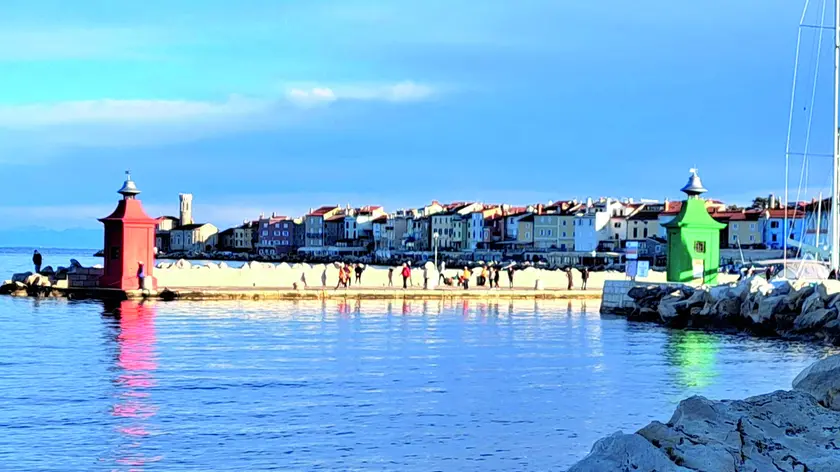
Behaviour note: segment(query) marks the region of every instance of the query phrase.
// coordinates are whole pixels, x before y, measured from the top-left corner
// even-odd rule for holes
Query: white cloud
[[[294,86],[287,89],[286,94],[287,98],[294,103],[303,106],[325,105],[340,100],[400,102],[420,101],[431,98],[436,90],[432,86],[421,84],[411,81],[405,81],[394,84],[359,84],[341,85],[328,87],[306,85]]]
[[[74,125],[104,124],[109,126],[130,125],[165,125],[204,122],[235,121],[253,117],[281,109],[285,102],[304,107],[329,104],[341,100],[408,102],[426,99],[433,94],[433,87],[409,81],[390,85],[373,85],[328,87],[288,88],[285,100],[272,100],[233,96],[222,102],[172,100],[118,100],[110,99],[13,105],[0,105],[0,129],[17,130]]]

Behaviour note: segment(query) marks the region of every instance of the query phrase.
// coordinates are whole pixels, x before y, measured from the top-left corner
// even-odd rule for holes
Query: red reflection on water
[[[125,436],[130,442],[117,452],[118,456],[115,460],[118,464],[131,466],[133,470],[142,471],[142,467],[150,463],[159,461],[161,457],[146,457],[140,452],[126,449],[137,449],[140,445],[137,441],[150,435],[148,420],[157,414],[157,406],[148,403],[152,392],[144,391],[157,385],[153,373],[157,366],[154,350],[156,338],[154,324],[154,306],[132,301],[122,301],[119,308],[119,333],[117,337],[118,349],[117,366],[122,370],[116,381],[116,385],[125,390],[119,394],[119,402],[112,407],[112,415],[124,419],[129,423],[117,426],[117,431]]]

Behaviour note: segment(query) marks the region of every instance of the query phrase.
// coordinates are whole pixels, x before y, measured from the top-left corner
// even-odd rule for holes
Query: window
[[[567,225],[567,221],[565,220],[563,220],[562,223],[563,226],[566,226]]]
[[[749,241],[752,242],[756,241],[755,240],[755,236],[754,235],[750,235],[749,237]]]
[[[638,228],[633,228],[633,239],[637,239],[638,237]]]
[[[750,231],[755,231],[756,227],[756,224],[754,223],[750,223],[749,227]]]
[[[732,235],[732,242],[736,242],[737,241],[737,237],[736,235]]]
[[[734,223],[732,224],[733,230],[737,231],[739,229],[739,225],[738,223]]]
[[[263,223],[262,226],[263,228],[267,228],[268,227],[268,223]]]
[[[283,240],[281,243],[281,245],[287,246],[289,245],[289,241],[287,240]]]
[[[699,254],[705,254],[706,250],[706,243],[702,241],[696,241],[694,244],[694,251]]]
[[[648,228],[644,228],[643,231],[643,237],[647,238],[649,233],[648,232]]]
[[[656,245],[655,248],[655,252],[656,254],[660,254],[662,251],[662,246],[660,245]]]
[[[531,238],[531,234],[530,232],[526,232],[525,235],[525,239],[529,239]]]
[[[280,236],[280,231],[273,231],[273,236]]]
[[[282,231],[282,236],[287,237],[289,236],[289,232],[287,231]]]
[[[278,223],[276,223],[275,226],[275,228],[279,229],[280,228],[280,224]]]
[[[772,242],[777,242],[778,238],[777,237],[777,233],[776,235],[775,233],[771,235],[771,238]]]
[[[562,237],[565,238],[567,237],[567,233],[566,232],[562,232]]]
[[[263,236],[268,236],[268,233],[270,232],[266,231],[262,231],[261,234]]]
[[[284,223],[283,226],[284,229],[288,229],[289,228],[289,224],[288,223]]]
[[[779,226],[780,226],[778,221],[771,221],[770,224],[770,228],[775,229],[779,228]]]

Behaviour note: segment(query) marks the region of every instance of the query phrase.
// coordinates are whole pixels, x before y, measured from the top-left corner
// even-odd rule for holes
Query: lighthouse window
[[[696,241],[694,245],[694,249],[696,253],[700,254],[704,254],[706,251],[706,246],[705,242],[700,241]]]
[[[110,254],[110,258],[113,259],[119,259],[120,255],[119,247],[111,247]]]

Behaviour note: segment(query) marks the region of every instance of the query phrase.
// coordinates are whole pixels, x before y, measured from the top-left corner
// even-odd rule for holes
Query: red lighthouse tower
[[[136,197],[140,193],[127,170],[125,185],[117,192],[123,196],[112,214],[99,220],[104,224],[104,274],[100,279],[100,287],[124,290],[136,290],[140,288],[138,273],[142,263],[144,267],[145,289],[156,290],[156,284],[153,274],[155,259],[154,253],[156,220],[149,217],[144,210],[140,201]]]

